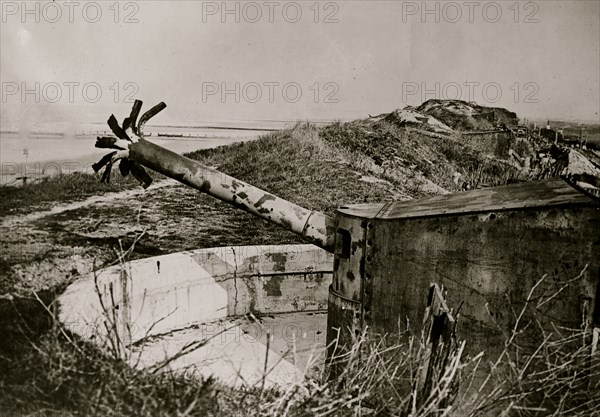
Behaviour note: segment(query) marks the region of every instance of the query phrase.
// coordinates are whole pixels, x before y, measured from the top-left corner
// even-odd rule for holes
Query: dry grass
[[[401,173],[405,178],[408,171],[415,178],[422,177],[450,191],[462,191],[465,184],[470,188],[479,188],[485,186],[494,186],[529,180],[528,176],[513,166],[499,159],[487,157],[485,153],[471,146],[459,136],[432,135],[412,129],[402,127],[383,121],[362,120],[346,123],[335,123],[322,128],[320,134],[326,141],[342,148],[349,148],[371,159],[387,173],[390,181],[397,181],[394,174]],[[460,182],[454,182],[455,173],[461,175]]]
[[[35,378],[24,381],[20,391],[9,393],[19,398],[21,411],[41,413],[52,409],[66,415],[205,416],[340,416],[396,416],[405,417],[474,416],[563,416],[586,417],[600,414],[600,358],[591,352],[592,329],[584,327],[573,332],[558,328],[548,332],[549,324],[537,322],[537,310],[559,293],[540,298],[536,291],[544,276],[531,290],[513,328],[505,342],[505,350],[487,366],[484,352],[469,359],[463,353],[467,343],[457,335],[438,344],[437,351],[444,355],[431,356],[430,326],[418,337],[406,333],[390,338],[369,339],[367,330],[355,338],[350,348],[341,350],[318,375],[279,391],[262,386],[233,389],[220,385],[217,381],[195,379],[184,373],[171,372],[160,366],[139,370],[128,366],[128,346],[111,307],[115,301],[104,300],[105,328],[101,333],[105,344],[99,348],[81,340],[52,318],[52,330],[39,340],[30,340],[29,354],[10,370]],[[517,343],[518,336],[531,325],[538,325],[544,341],[532,351],[523,350]],[[483,368],[488,376],[479,386],[473,381]],[[46,313],[51,314],[53,309],[38,298]],[[26,368],[36,366],[35,374]]]
[[[390,200],[401,190],[391,184],[383,182],[370,183],[359,180],[362,176],[371,174],[368,169],[370,162],[368,157],[359,152],[340,147],[323,139],[318,129],[310,124],[300,123],[293,128],[269,134],[256,141],[237,144],[194,152],[188,156],[210,166],[217,166],[219,170],[309,209],[322,211],[331,214],[341,205],[351,203],[374,202]]]

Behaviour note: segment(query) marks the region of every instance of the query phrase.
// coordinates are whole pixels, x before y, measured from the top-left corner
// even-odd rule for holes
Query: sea
[[[0,185],[8,185],[19,186],[45,177],[76,172],[93,172],[91,166],[107,153],[107,149],[95,149],[96,136],[114,136],[105,124],[93,124],[81,125],[70,132],[36,128],[14,129],[2,127],[0,131]],[[146,139],[177,153],[183,153],[245,141],[255,140],[264,134],[293,125],[293,121],[265,121],[261,122],[227,123],[214,123],[195,126],[145,126],[144,133]]]

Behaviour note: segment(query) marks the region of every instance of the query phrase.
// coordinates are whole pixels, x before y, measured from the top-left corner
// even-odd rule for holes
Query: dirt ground
[[[0,293],[5,298],[15,295],[28,295],[32,290],[39,291],[51,288],[60,289],[78,276],[114,262],[120,253],[136,245],[129,258],[133,259],[205,247],[246,244],[280,244],[301,242],[295,235],[267,222],[252,217],[208,196],[172,181],[161,181],[145,191],[140,188],[87,199],[79,202],[55,206],[50,210],[36,211],[24,216],[5,217],[0,225],[2,251],[0,263]]]

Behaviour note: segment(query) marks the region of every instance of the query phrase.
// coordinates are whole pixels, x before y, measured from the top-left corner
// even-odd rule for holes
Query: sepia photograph
[[[0,0],[0,417],[600,417],[600,0],[403,1],[399,0],[96,0]]]

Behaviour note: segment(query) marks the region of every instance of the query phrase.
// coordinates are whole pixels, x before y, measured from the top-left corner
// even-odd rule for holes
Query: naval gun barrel
[[[162,103],[150,110],[142,117],[136,129],[135,122],[142,102],[136,101],[131,117],[124,120],[121,130],[118,125],[114,129],[114,117],[109,118],[109,124],[119,139],[99,138],[95,146],[117,149],[111,156],[107,170],[109,170],[112,163],[121,160],[120,171],[126,175],[129,171],[148,186],[148,177],[139,165],[146,167],[210,195],[254,215],[279,225],[301,236],[306,240],[330,252],[334,252],[335,226],[334,218],[317,211],[312,211],[246,183],[196,161],[164,148],[143,138],[143,125],[147,120],[167,106]],[[102,166],[95,166],[98,171]]]

